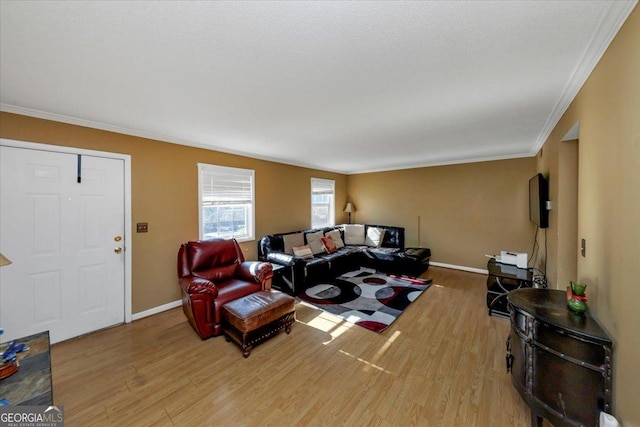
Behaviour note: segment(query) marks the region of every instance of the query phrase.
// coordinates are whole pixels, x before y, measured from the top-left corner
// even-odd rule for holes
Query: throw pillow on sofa
[[[350,245],[365,245],[365,226],[361,224],[348,224],[344,226],[344,240],[345,244]]]
[[[330,254],[336,251],[337,251],[337,247],[331,236],[326,236],[321,239],[321,240],[325,249],[328,254]]]
[[[318,231],[318,232],[306,234],[307,243],[311,249],[313,255],[316,255],[325,252],[324,246],[321,240],[323,236],[323,231]]]
[[[303,233],[294,233],[288,234],[282,236],[284,244],[284,252],[289,254],[293,254],[293,247],[298,247],[304,245],[304,238]]]
[[[379,248],[381,246],[385,232],[387,230],[383,229],[374,227],[370,227],[367,229],[367,233],[365,242],[367,246]]]
[[[299,256],[305,259],[308,259],[313,258],[313,254],[308,244],[303,246],[299,246],[295,247],[292,248],[294,256]]]
[[[335,244],[337,249],[339,249],[345,246],[345,245],[341,237],[340,230],[334,229],[336,230],[332,230],[329,232],[325,233],[325,236],[330,236]]]

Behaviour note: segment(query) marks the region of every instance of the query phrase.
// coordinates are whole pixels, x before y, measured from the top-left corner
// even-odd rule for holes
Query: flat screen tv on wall
[[[548,199],[548,186],[547,181],[542,174],[539,173],[529,180],[529,212],[530,220],[541,228],[548,228],[548,211],[546,206]]]

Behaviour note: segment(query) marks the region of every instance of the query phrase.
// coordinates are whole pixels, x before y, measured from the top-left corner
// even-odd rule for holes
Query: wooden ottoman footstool
[[[295,298],[275,290],[267,290],[251,294],[228,303],[223,306],[221,311],[222,317],[222,330],[228,343],[232,340],[241,346],[244,358],[248,357],[252,348],[284,328],[288,335],[291,330],[291,326],[295,320]]]

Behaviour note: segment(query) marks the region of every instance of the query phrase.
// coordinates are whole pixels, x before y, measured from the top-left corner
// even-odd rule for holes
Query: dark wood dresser
[[[566,292],[556,290],[528,288],[512,291],[507,296],[510,312],[511,332],[507,342],[507,370],[512,372],[512,382],[531,410],[531,426],[541,426],[543,417],[556,426],[597,426],[601,410],[611,414],[612,388],[612,340],[588,312],[584,315],[578,315],[568,310]]]

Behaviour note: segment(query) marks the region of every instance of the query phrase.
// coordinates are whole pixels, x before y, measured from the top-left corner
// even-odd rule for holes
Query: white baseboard
[[[181,306],[183,300],[178,300],[156,307],[140,312],[136,313],[132,315],[132,321],[134,321],[153,315],[175,308]]]
[[[430,262],[430,265],[440,267],[459,270],[476,273],[488,275],[488,270],[463,266],[454,265],[450,264],[435,262]]]

